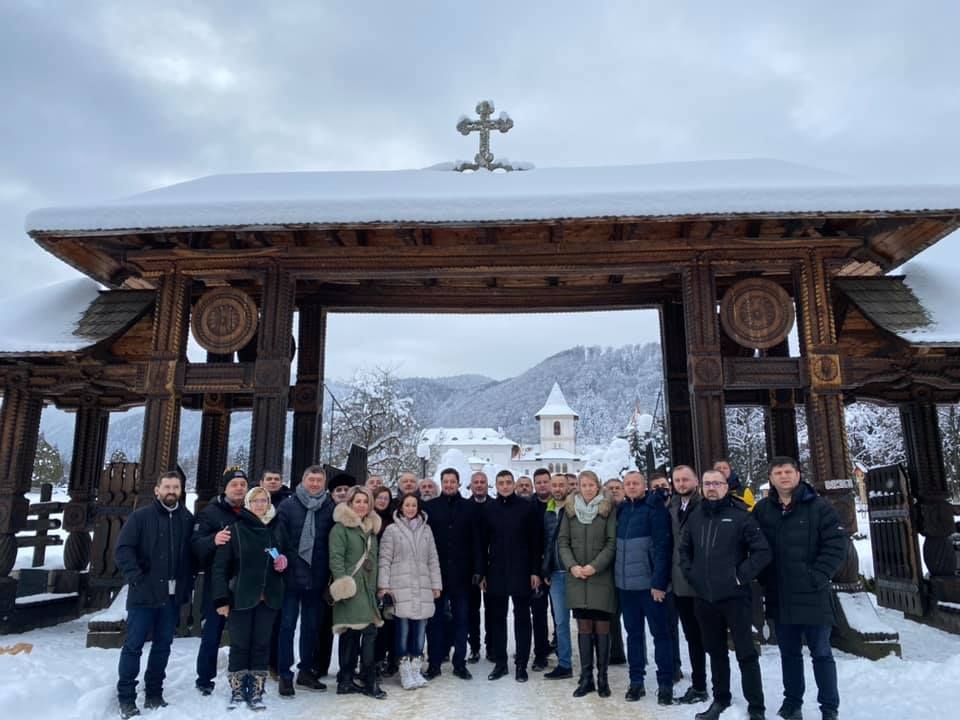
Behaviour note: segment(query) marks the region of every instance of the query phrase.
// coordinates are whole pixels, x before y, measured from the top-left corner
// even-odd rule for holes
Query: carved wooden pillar
[[[16,533],[26,527],[29,502],[24,494],[30,490],[43,401],[41,396],[29,388],[29,374],[25,371],[10,374],[3,392],[3,403],[0,412],[0,580],[8,576],[16,560],[17,550]]]
[[[175,270],[161,279],[155,307],[151,359],[147,366],[144,391],[146,397],[140,467],[140,502],[149,502],[153,496],[153,487],[160,474],[176,469],[180,422],[182,378],[185,360],[190,294],[190,280]]]
[[[203,402],[197,468],[196,486],[197,498],[194,511],[198,512],[218,494],[219,482],[227,463],[231,414],[230,416],[229,396],[211,393],[203,395]]]
[[[293,391],[293,430],[290,486],[295,487],[299,482],[304,470],[312,464],[319,462],[322,421],[322,407],[324,372],[326,322],[326,311],[317,302],[307,301],[301,305],[299,315],[297,381]]]
[[[935,600],[956,603],[960,602],[960,579],[957,575],[957,557],[950,537],[955,531],[955,527],[942,450],[942,440],[935,403],[927,399],[919,398],[899,406],[912,490],[919,504],[919,532],[925,536],[923,555],[930,574],[930,587]]]
[[[699,472],[696,460],[690,398],[690,387],[687,369],[687,340],[684,321],[684,309],[681,304],[667,302],[661,308],[661,332],[667,394],[667,416],[669,420],[669,427],[671,447],[671,458],[673,466],[681,464],[689,465]]]
[[[64,548],[64,567],[68,570],[84,571],[90,563],[92,544],[90,533],[93,529],[96,494],[104,464],[109,418],[109,412],[100,406],[96,397],[91,395],[84,398],[76,414],[69,484],[70,501],[65,507],[63,517],[63,529],[69,532]]]
[[[795,459],[799,459],[799,446],[797,432],[795,397],[793,390],[770,390],[767,408],[765,410],[765,429],[768,459],[777,456],[787,456]],[[769,357],[789,357],[789,352],[788,342],[784,341],[766,351]]]
[[[723,385],[724,381],[715,285],[710,263],[697,259],[683,271],[683,309],[688,359],[688,379],[690,391],[690,404],[696,467],[701,471],[710,467],[713,460],[726,454],[726,435]]]
[[[295,284],[288,271],[275,266],[265,272],[261,303],[257,355],[254,371],[254,390],[248,475],[252,478],[259,478],[264,467],[283,467],[286,417],[289,404],[290,356]]]

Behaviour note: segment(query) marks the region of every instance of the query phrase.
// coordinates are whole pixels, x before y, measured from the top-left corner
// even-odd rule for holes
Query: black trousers
[[[528,592],[517,595],[493,595],[486,593],[486,626],[495,663],[506,665],[508,660],[507,647],[507,621],[508,601],[512,601],[516,650],[515,660],[516,666],[526,668],[530,656],[532,631],[531,629],[530,596]]]
[[[332,618],[332,608],[327,605],[325,601],[321,600],[323,606],[320,610],[320,615],[317,627],[317,640],[313,665],[313,670],[318,678],[328,674],[332,655],[333,643]]]
[[[677,613],[686,641],[691,668],[692,687],[697,690],[706,691],[706,656],[700,627],[695,612],[695,597],[674,596]]]
[[[479,653],[481,645],[481,608],[485,594],[476,586],[471,586],[469,593],[468,634],[468,640],[471,653]],[[491,651],[488,626],[482,638],[484,647],[488,653]]]
[[[274,620],[279,610],[272,609],[261,602],[253,608],[244,610],[231,610],[227,619],[227,624],[230,640],[228,671],[233,672],[247,670],[267,670],[270,656],[271,638]]]
[[[740,667],[743,693],[750,711],[763,713],[764,701],[758,654],[753,644],[752,627],[752,606],[750,595],[711,603],[699,598],[695,598],[695,612],[706,651],[710,657],[714,700],[727,704],[731,702],[729,653],[727,645],[727,634],[728,628],[733,642],[737,659]]]
[[[549,636],[547,618],[549,607],[549,594],[544,586],[544,592],[538,597],[530,601],[530,606],[532,622],[533,646],[534,659],[546,660],[550,653]]]

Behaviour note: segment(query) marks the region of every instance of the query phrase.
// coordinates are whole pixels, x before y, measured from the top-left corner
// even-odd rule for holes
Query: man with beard
[[[544,544],[542,577],[548,589],[553,611],[556,639],[557,666],[543,676],[548,679],[563,679],[572,678],[572,649],[570,629],[570,613],[566,603],[566,583],[567,573],[560,559],[557,547],[559,533],[560,515],[564,508],[568,485],[565,475],[557,474],[550,478],[551,497],[547,503],[544,514]],[[540,477],[535,473],[535,480]]]
[[[204,576],[202,604],[203,608],[203,618],[200,643],[196,663],[196,687],[205,697],[214,691],[214,679],[217,673],[217,658],[226,618],[216,612],[211,594],[212,584],[210,580],[212,567],[217,547],[225,544],[231,540],[230,528],[236,521],[241,511],[248,488],[247,476],[241,468],[234,466],[226,469],[222,476],[220,486],[221,494],[199,512],[191,541],[192,551]]]
[[[418,488],[421,500],[424,502],[438,497],[439,493],[436,482],[431,478],[427,477],[420,480]]]
[[[536,507],[532,503],[516,496],[513,473],[503,469],[496,476],[497,497],[481,509],[482,545],[486,559],[484,578],[480,586],[487,591],[487,624],[490,636],[495,666],[487,679],[496,680],[508,674],[507,627],[508,603],[512,602],[514,619],[516,680],[523,683],[528,680],[527,668],[531,642],[530,603],[531,591],[536,591],[540,584],[542,544],[541,529]]]
[[[153,709],[167,706],[163,696],[163,681],[181,605],[190,600],[192,589],[190,542],[193,529],[193,516],[180,503],[182,483],[178,472],[168,472],[160,476],[155,487],[156,500],[149,505],[136,510],[128,518],[120,531],[115,550],[115,563],[129,585],[126,606],[126,636],[119,659],[117,688],[119,711],[122,718],[128,718],[141,714],[136,705],[136,688],[143,646],[150,634],[152,639],[144,681],[146,690],[145,707]]]
[[[762,720],[764,716],[764,699],[758,653],[752,639],[750,584],[770,562],[771,550],[755,519],[743,504],[730,495],[727,480],[720,471],[710,470],[703,474],[702,483],[704,499],[689,515],[681,536],[680,561],[683,573],[696,593],[695,612],[706,650],[710,658],[713,693],[713,701],[707,710],[696,715],[696,720],[715,720],[731,705],[729,656],[727,642],[728,628],[733,642],[740,670],[743,694],[747,701],[749,720]]]
[[[473,665],[479,661],[481,640],[480,627],[480,617],[483,594],[478,582],[471,587],[469,597],[468,636],[470,648],[470,653],[467,662]],[[472,474],[470,483],[471,501],[482,506],[489,500],[489,490],[488,479],[485,473],[478,471]],[[487,658],[491,659],[489,636],[489,631],[485,629],[483,640]],[[482,574],[482,568],[477,570]]]
[[[467,681],[473,677],[466,666],[466,658],[470,593],[474,586],[474,578],[478,575],[480,560],[476,521],[478,506],[460,494],[460,480],[458,470],[446,467],[441,473],[441,495],[425,504],[424,510],[435,541],[441,570],[442,592],[435,602],[435,613],[429,620],[427,629],[428,635],[429,663],[425,677],[429,680],[441,675],[441,664],[451,646],[453,647],[453,675]]]
[[[706,688],[706,656],[699,626],[694,609],[695,590],[684,576],[680,566],[680,540],[688,518],[701,502],[698,479],[694,470],[688,465],[677,465],[672,472],[674,492],[667,507],[671,516],[674,545],[672,576],[672,592],[673,600],[686,642],[691,666],[691,687],[676,701],[686,704],[705,702],[709,698]]]
[[[516,495],[524,499],[532,499],[534,492],[533,480],[528,476],[519,476],[516,482]]]

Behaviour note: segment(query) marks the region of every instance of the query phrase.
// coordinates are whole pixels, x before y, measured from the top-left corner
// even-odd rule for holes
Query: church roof
[[[431,444],[444,445],[452,444],[478,446],[519,446],[516,442],[506,437],[504,433],[491,428],[475,427],[463,427],[461,428],[428,428],[423,430],[421,434],[421,441]]]
[[[575,419],[579,419],[579,415],[570,408],[557,382],[555,382],[544,406],[536,413],[535,418],[539,419],[543,416],[551,417],[556,416],[571,416]]]

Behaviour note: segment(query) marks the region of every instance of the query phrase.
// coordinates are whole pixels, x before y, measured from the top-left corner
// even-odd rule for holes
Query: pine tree
[[[129,462],[128,458],[126,454],[122,449],[118,447],[113,450],[110,456],[110,460],[109,461],[111,464],[116,463],[125,463]]]
[[[64,480],[64,469],[63,460],[57,447],[48,442],[41,432],[38,439],[33,470],[32,481],[33,489],[38,490],[43,483],[50,483],[55,486],[61,484]]]

